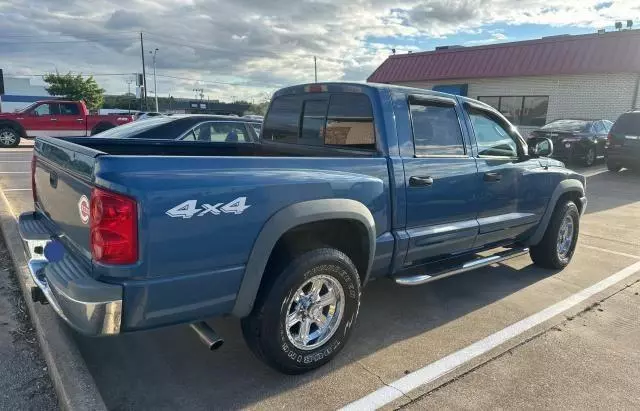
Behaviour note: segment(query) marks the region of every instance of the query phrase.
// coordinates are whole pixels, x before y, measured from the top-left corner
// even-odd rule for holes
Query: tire
[[[242,320],[242,331],[248,345],[254,354],[270,366],[286,374],[300,374],[317,368],[332,360],[345,345],[349,337],[358,314],[361,291],[360,279],[354,264],[344,253],[332,248],[319,248],[302,254],[286,265],[269,284],[264,284],[257,297],[252,313]],[[326,300],[330,299],[330,290],[336,301],[333,307],[329,305],[314,304],[311,299],[312,295]],[[331,313],[327,328],[322,328],[312,319],[322,315],[326,322]],[[308,342],[303,341],[305,322],[313,337]],[[313,291],[315,285],[321,283],[317,295]],[[291,325],[287,329],[286,322],[288,316],[291,320]]]
[[[548,226],[540,243],[530,247],[530,255],[534,263],[541,267],[551,269],[562,269],[568,265],[572,258],[576,248],[579,231],[579,222],[580,216],[577,206],[571,201],[567,201],[557,204]],[[566,228],[564,223],[566,219],[570,219],[571,227],[571,232],[564,231]],[[559,244],[562,240],[561,235],[567,241],[570,239],[570,243],[566,242],[561,246]]]
[[[589,167],[594,165],[596,161],[596,149],[594,146],[590,146],[585,153],[583,160],[583,165]]]
[[[18,131],[11,127],[3,126],[5,127],[0,127],[0,147],[6,148],[19,146],[20,141],[20,135]]]
[[[619,164],[613,163],[611,161],[607,161],[606,165],[608,170],[612,172],[619,172],[622,168],[623,167]]]

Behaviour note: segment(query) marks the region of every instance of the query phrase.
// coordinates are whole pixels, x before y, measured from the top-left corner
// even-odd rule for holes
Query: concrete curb
[[[30,289],[34,284],[27,267],[26,257],[19,233],[16,219],[3,192],[0,202],[0,223],[5,242],[12,259],[19,284],[45,360],[48,367],[48,371],[57,395],[60,408],[64,410],[87,410],[106,411],[107,408],[87,367],[72,337],[70,329],[58,317],[50,307],[34,303],[31,299]]]

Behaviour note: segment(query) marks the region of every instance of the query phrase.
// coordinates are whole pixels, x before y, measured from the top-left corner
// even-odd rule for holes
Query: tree
[[[50,95],[63,97],[72,100],[84,100],[89,110],[95,111],[102,107],[104,100],[104,94],[105,90],[100,87],[91,75],[85,79],[81,74],[73,75],[70,72],[64,75],[57,74],[49,74],[44,77],[44,81],[48,84],[47,91]]]

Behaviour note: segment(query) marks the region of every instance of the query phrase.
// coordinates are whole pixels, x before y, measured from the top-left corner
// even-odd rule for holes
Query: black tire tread
[[[534,263],[541,267],[549,269],[563,269],[567,264],[559,259],[556,250],[556,237],[563,219],[567,212],[574,212],[577,217],[574,222],[575,231],[574,235],[577,236],[579,231],[579,212],[575,203],[571,201],[562,201],[557,204],[548,226],[540,243],[530,247],[530,256]],[[574,240],[573,249],[569,258],[570,261],[576,246],[576,240]]]
[[[339,250],[327,247],[312,250],[296,256],[288,263],[284,261],[277,262],[272,269],[280,271],[277,276],[271,276],[271,280],[261,285],[251,314],[241,320],[241,326],[244,338],[249,348],[256,357],[278,371],[292,375],[304,373],[313,369],[308,367],[293,367],[289,364],[280,362],[266,351],[270,348],[265,345],[261,337],[261,326],[265,318],[265,314],[268,304],[280,304],[280,301],[274,301],[270,297],[273,289],[282,286],[289,276],[297,272],[310,261],[317,259],[339,259],[343,263],[347,264],[354,273],[358,289],[358,296],[360,292],[360,282],[356,267],[348,256]],[[340,350],[336,350],[333,355],[327,357],[325,361],[316,366],[320,366],[329,361]]]

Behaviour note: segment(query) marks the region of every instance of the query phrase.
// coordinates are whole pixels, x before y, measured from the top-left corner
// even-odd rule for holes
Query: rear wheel
[[[530,247],[530,256],[535,264],[542,267],[552,269],[561,269],[567,266],[571,260],[576,248],[579,231],[579,212],[577,206],[571,200],[557,204],[543,238],[539,244]]]
[[[319,367],[328,362],[343,348],[350,334],[358,313],[360,297],[360,279],[356,268],[348,256],[338,250],[330,248],[321,248],[301,254],[286,266],[272,282],[261,289],[251,314],[242,320],[242,330],[247,343],[256,356],[277,370],[289,374],[300,374]]]
[[[91,132],[92,137],[94,135],[110,129],[114,127],[113,125],[106,123],[101,123],[94,127],[94,128]]]
[[[15,147],[19,145],[20,141],[20,136],[18,132],[14,129],[10,127],[0,127],[0,147]]]

